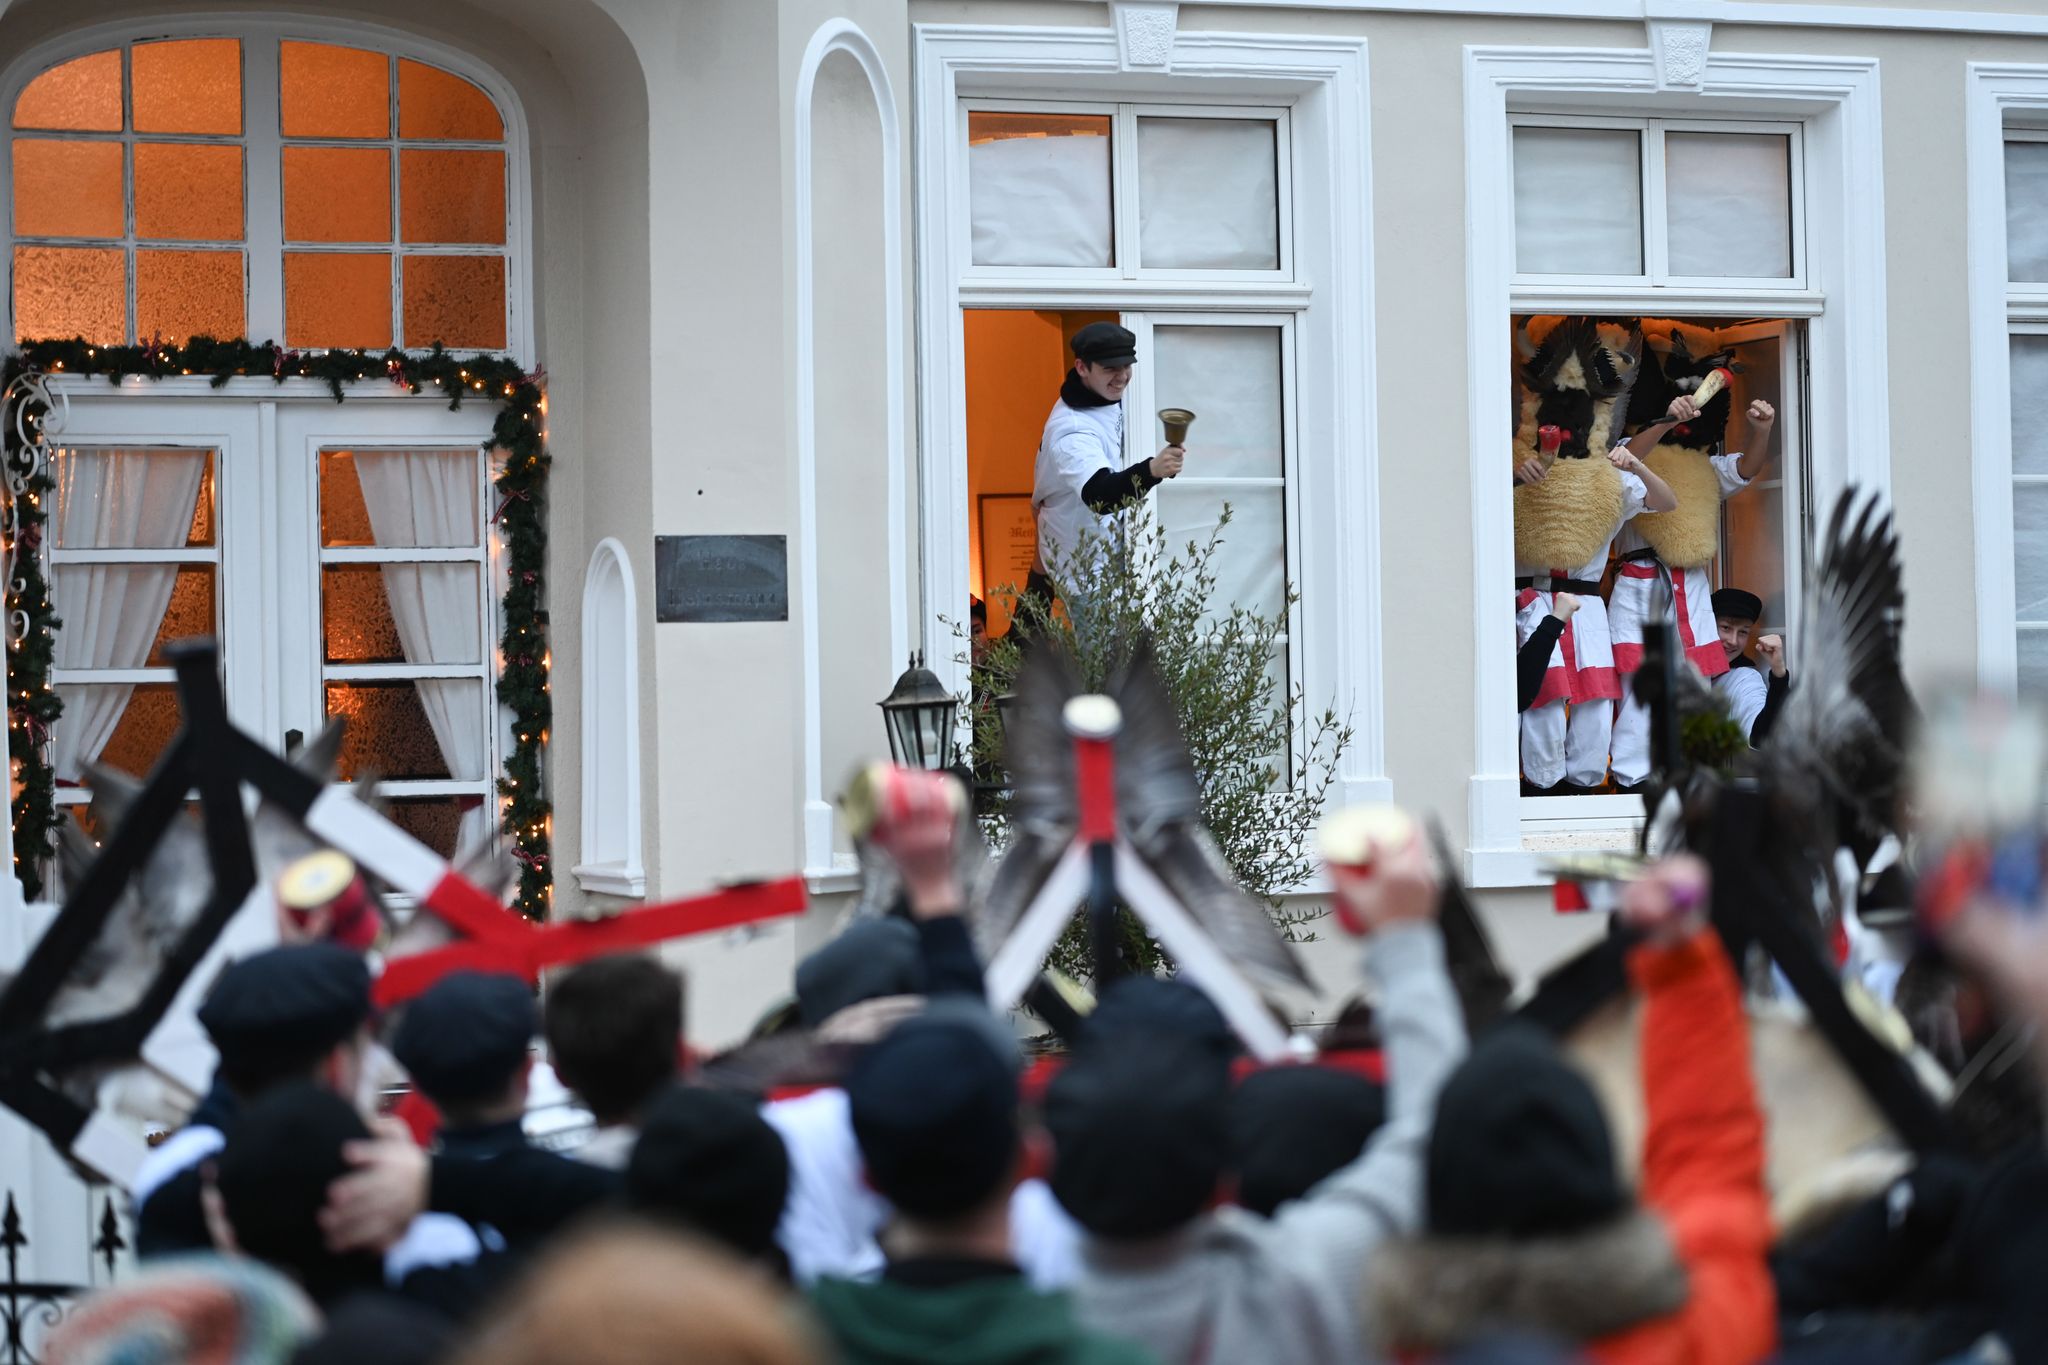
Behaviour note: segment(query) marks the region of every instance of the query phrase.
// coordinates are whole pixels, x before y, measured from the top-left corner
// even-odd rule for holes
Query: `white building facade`
[[[1351,718],[1337,798],[1395,801],[1440,815],[1504,947],[1533,969],[1589,930],[1551,915],[1537,866],[1545,848],[1626,841],[1631,798],[1523,796],[1513,707],[1512,330],[1526,316],[1635,318],[1737,351],[1744,392],[1779,408],[1773,468],[1727,510],[1717,576],[1766,597],[1768,624],[1797,633],[1797,587],[1818,519],[1850,484],[1888,492],[1906,545],[1910,674],[2048,691],[2048,440],[2030,427],[2048,355],[2048,20],[2026,7],[1584,0],[1556,4],[1097,0],[521,0],[238,6],[16,0],[0,9],[11,334],[137,344],[204,334],[319,346],[486,349],[545,375],[552,470],[546,502],[555,914],[609,912],[747,877],[804,872],[820,909],[753,938],[687,944],[693,1030],[729,1042],[779,993],[851,878],[831,799],[852,765],[885,749],[877,702],[915,649],[960,687],[967,603],[1009,582],[1032,456],[1073,329],[1112,316],[1139,335],[1128,455],[1157,448],[1156,407],[1197,409],[1187,473],[1156,498],[1168,529],[1198,534],[1231,506],[1222,590],[1289,615],[1277,675]],[[487,439],[493,412],[367,383],[338,406],[315,381],[178,377],[132,385],[73,379],[48,559],[66,620],[55,679],[68,708],[52,739],[61,803],[83,803],[92,760],[143,766],[174,720],[158,640],[216,631],[235,718],[277,741],[347,713],[361,736],[347,762],[381,774],[416,833],[451,848],[490,824],[510,723],[493,698],[504,565]],[[661,622],[658,537],[783,537],[786,620]],[[1349,984],[1341,945],[1310,948],[1334,1001]]]

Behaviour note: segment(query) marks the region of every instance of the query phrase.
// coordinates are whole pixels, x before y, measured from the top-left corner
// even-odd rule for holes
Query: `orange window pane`
[[[140,249],[136,255],[137,335],[182,345],[196,335],[230,340],[245,335],[243,253],[236,251],[163,250]]]
[[[399,59],[399,124],[401,137],[480,141],[497,141],[503,138],[503,122],[495,105],[486,93],[469,81],[435,67],[408,59]]]
[[[99,345],[119,345],[127,340],[126,279],[124,253],[120,248],[16,247],[14,254],[14,304],[17,340],[81,337]]]
[[[404,292],[405,344],[409,347],[428,347],[437,341],[450,348],[502,349],[506,343],[504,258],[467,256],[407,256],[404,262]]]
[[[377,252],[287,252],[284,256],[286,342],[292,346],[375,349],[387,348],[392,342],[390,255]]]
[[[125,211],[122,176],[122,148],[118,142],[75,141],[17,138],[13,143],[14,228],[19,236],[122,237]]]
[[[504,154],[499,152],[407,149],[400,152],[400,220],[402,239],[406,243],[501,244],[505,241],[505,191]]]
[[[13,117],[14,127],[70,131],[120,131],[123,126],[121,87],[121,52],[116,49],[88,55],[54,66],[33,79],[18,98]]]
[[[390,90],[389,59],[381,53],[324,44],[286,41],[281,44],[281,131],[288,137],[378,138],[390,136]]]
[[[286,146],[283,151],[284,232],[286,240],[306,242],[390,242],[392,237],[389,149]]]
[[[244,234],[242,147],[234,145],[137,142],[134,151],[134,193],[136,234],[141,239],[240,241]]]
[[[242,82],[239,40],[228,38],[161,41],[135,44],[130,58],[134,130],[141,133],[238,134],[242,132]]]

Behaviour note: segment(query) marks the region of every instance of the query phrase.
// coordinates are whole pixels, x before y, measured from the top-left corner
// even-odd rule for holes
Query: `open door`
[[[1745,410],[1750,402],[1761,397],[1777,410],[1771,462],[1748,489],[1723,502],[1721,550],[1713,572],[1716,587],[1738,587],[1757,594],[1765,608],[1756,633],[1789,633],[1795,626],[1810,545],[1809,465],[1803,404],[1804,324],[1796,320],[1776,320],[1731,326],[1717,332],[1717,342],[1732,350],[1740,369],[1731,388],[1730,448],[1746,434]]]

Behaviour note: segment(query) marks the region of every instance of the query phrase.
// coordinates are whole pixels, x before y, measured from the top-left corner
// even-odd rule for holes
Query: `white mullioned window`
[[[1803,124],[1792,121],[1643,118],[1527,112],[1508,115],[1514,220],[1510,323],[1519,329],[1533,320],[1575,313],[1644,328],[1649,346],[1666,351],[1680,333],[1693,355],[1729,351],[1736,363],[1726,449],[1741,449],[1748,401],[1765,398],[1777,412],[1772,464],[1749,488],[1723,504],[1719,553],[1708,574],[1716,586],[1743,586],[1764,598],[1766,618],[1758,632],[1792,629],[1810,519],[1805,448],[1806,320],[1824,305],[1810,284],[1805,237]],[[1539,830],[1567,832],[1640,818],[1640,799],[1626,794],[1523,799],[1523,816]],[[1639,397],[1627,418],[1633,426],[1647,419]]]
[[[1114,318],[1137,334],[1139,361],[1126,401],[1124,465],[1148,458],[1164,443],[1156,410],[1180,406],[1196,411],[1185,471],[1150,494],[1151,507],[1175,548],[1207,539],[1227,503],[1232,513],[1215,558],[1217,612],[1236,604],[1283,616],[1285,630],[1272,666],[1280,700],[1303,678],[1299,609],[1287,604],[1287,586],[1302,582],[1292,481],[1295,401],[1294,322],[1309,297],[1296,283],[1289,110],[1260,106],[964,100],[957,106],[967,185],[961,289],[987,308],[1031,310],[1044,323],[1004,326],[969,307],[968,478],[972,499],[1028,497],[1039,428],[1071,361],[1064,340],[1088,319]],[[969,584],[976,596],[1000,592],[1011,578],[977,528]],[[992,431],[979,416],[1006,382],[1016,422]],[[1252,312],[1244,292],[1263,287],[1272,308]],[[998,634],[1008,621],[999,604],[990,613]]]
[[[308,27],[178,22],[114,40],[69,40],[51,56],[13,68],[0,95],[10,112],[10,150],[0,168],[9,205],[8,300],[16,339],[80,336],[100,344],[181,343],[193,336],[271,338],[299,347],[522,350],[523,170],[511,146],[517,135],[497,97],[437,59]]]
[[[2021,695],[2048,702],[2048,406],[2042,398],[2048,391],[2048,129],[2013,127],[2004,130],[2004,165],[2006,262],[2005,305],[2010,361],[2010,475],[2015,680]]]

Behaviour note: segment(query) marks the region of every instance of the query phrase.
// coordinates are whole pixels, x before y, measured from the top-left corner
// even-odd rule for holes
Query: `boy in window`
[[[1762,665],[1745,653],[1762,612],[1762,602],[1754,593],[1726,587],[1712,594],[1711,605],[1727,670],[1715,677],[1712,684],[1728,705],[1732,718],[1740,725],[1752,748],[1761,747],[1785,698],[1789,695],[1790,685],[1783,638],[1775,634],[1765,635],[1755,641]]]
[[[1124,411],[1121,404],[1135,361],[1135,334],[1115,323],[1096,322],[1079,329],[1070,343],[1075,361],[1048,416],[1036,460],[1033,499],[1038,541],[1038,565],[1059,577],[1070,608],[1077,585],[1073,580],[1088,568],[1076,562],[1085,540],[1111,545],[1119,531],[1116,513],[1181,471],[1185,450],[1169,445],[1154,456],[1123,468],[1116,467],[1124,441]]]

